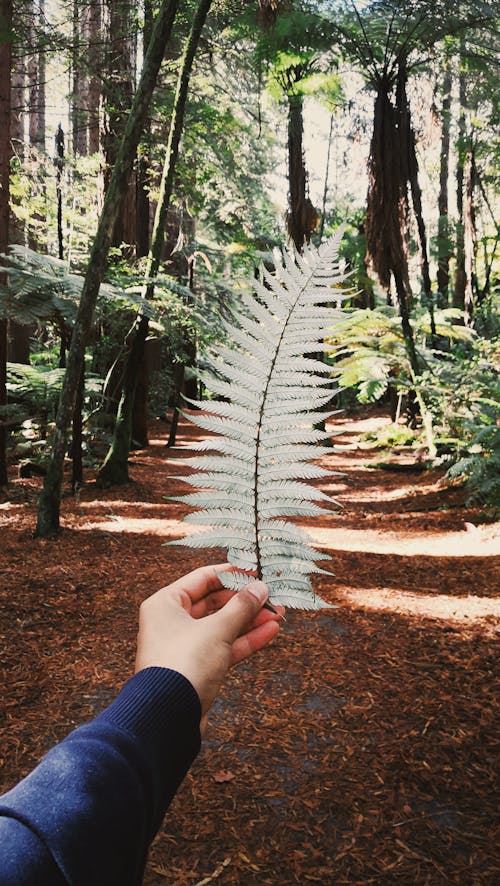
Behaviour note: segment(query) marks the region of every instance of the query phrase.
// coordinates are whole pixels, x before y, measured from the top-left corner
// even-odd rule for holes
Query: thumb
[[[231,598],[225,606],[216,613],[224,638],[227,642],[232,643],[250,626],[268,598],[269,592],[267,585],[259,580],[250,583]]]

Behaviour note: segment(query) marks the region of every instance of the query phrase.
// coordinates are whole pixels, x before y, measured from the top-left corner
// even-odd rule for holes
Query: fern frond
[[[329,558],[313,549],[304,530],[284,518],[317,515],[322,507],[336,502],[306,481],[327,477],[332,473],[310,462],[317,454],[316,443],[329,441],[329,435],[314,426],[327,416],[323,410],[333,398],[330,379],[331,368],[314,355],[328,349],[324,340],[335,319],[342,315],[336,305],[352,294],[340,288],[344,278],[338,268],[339,235],[318,248],[308,247],[301,256],[289,251],[275,257],[275,274],[263,268],[260,280],[255,281],[253,295],[242,295],[240,308],[233,313],[231,321],[224,321],[228,343],[217,346],[206,383],[212,393],[226,399],[205,402],[187,401],[199,411],[187,417],[199,427],[217,436],[192,447],[202,453],[187,462],[198,471],[179,479],[200,490],[175,499],[200,510],[186,519],[201,529],[178,542],[194,548],[223,547],[236,571],[220,575],[224,586],[238,591],[249,582],[248,572],[256,573],[269,585],[271,601],[301,608],[321,608],[327,604],[314,595],[308,575],[323,572],[314,561]]]

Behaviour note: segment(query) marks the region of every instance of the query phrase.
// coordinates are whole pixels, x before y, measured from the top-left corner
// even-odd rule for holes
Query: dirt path
[[[369,466],[382,458],[380,452],[360,448],[360,434],[385,419],[376,414],[336,422],[338,454],[321,459],[329,467],[346,473],[323,485],[344,503],[343,510],[309,523],[314,543],[331,556],[332,577],[321,576],[316,589],[339,608],[318,613],[289,612],[279,641],[259,658],[233,672],[213,712],[204,748],[178,796],[152,849],[145,886],[289,884],[493,884],[500,880],[500,864],[493,839],[499,801],[494,789],[498,742],[495,664],[500,554],[498,527],[485,524],[480,513],[463,508],[460,490],[442,490],[438,473],[382,471]],[[39,481],[15,480],[0,505],[1,688],[0,753],[4,788],[30,768],[43,751],[75,725],[101,709],[132,670],[137,603],[156,587],[207,560],[210,555],[162,545],[187,530],[179,525],[183,507],[164,500],[183,488],[171,477],[186,472],[185,444],[202,433],[183,424],[177,450],[166,451],[164,426],[155,425],[152,446],[132,457],[133,484],[104,494],[94,487],[91,473],[78,497],[64,499],[64,532],[57,542],[32,540]]]

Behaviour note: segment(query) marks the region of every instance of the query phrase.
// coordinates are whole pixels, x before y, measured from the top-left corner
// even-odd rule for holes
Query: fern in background
[[[256,574],[269,585],[271,601],[293,607],[315,609],[328,605],[313,593],[309,574],[323,572],[314,561],[327,558],[310,547],[305,531],[284,518],[317,515],[332,499],[304,481],[327,477],[332,473],[308,462],[318,454],[315,444],[328,440],[328,433],[313,427],[330,414],[323,411],[332,399],[330,367],[313,356],[324,350],[324,336],[340,312],[330,306],[352,295],[339,288],[345,277],[337,268],[340,233],[317,249],[310,246],[301,256],[290,252],[275,255],[275,275],[263,269],[263,279],[255,282],[253,294],[243,296],[244,311],[236,312],[234,322],[226,322],[228,339],[234,347],[219,345],[206,386],[223,400],[189,403],[207,411],[188,416],[196,425],[218,436],[194,445],[195,449],[207,453],[193,458],[188,463],[199,471],[181,480],[207,491],[197,491],[175,499],[200,509],[186,518],[191,524],[208,528],[174,543],[196,548],[223,547],[236,571],[220,575],[223,585],[236,591],[248,584],[248,572]]]

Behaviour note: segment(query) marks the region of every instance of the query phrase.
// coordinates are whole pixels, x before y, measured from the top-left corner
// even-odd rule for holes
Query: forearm
[[[180,675],[162,668],[148,668],[134,676],[111,705],[91,723],[76,730],[50,752],[28,777],[0,799],[0,815],[21,823],[18,828],[10,824],[11,837],[26,843],[30,851],[23,850],[25,871],[32,870],[38,853],[40,865],[46,865],[48,851],[65,881],[73,886],[132,886],[141,882],[148,848],[162,820],[164,813],[199,749],[200,702],[191,684]],[[7,850],[0,849],[0,875],[7,864]],[[34,878],[17,881],[19,885],[47,881]],[[33,835],[32,839],[23,834],[21,824]],[[10,853],[13,857],[12,843],[9,839]],[[61,878],[46,882],[57,884]]]

